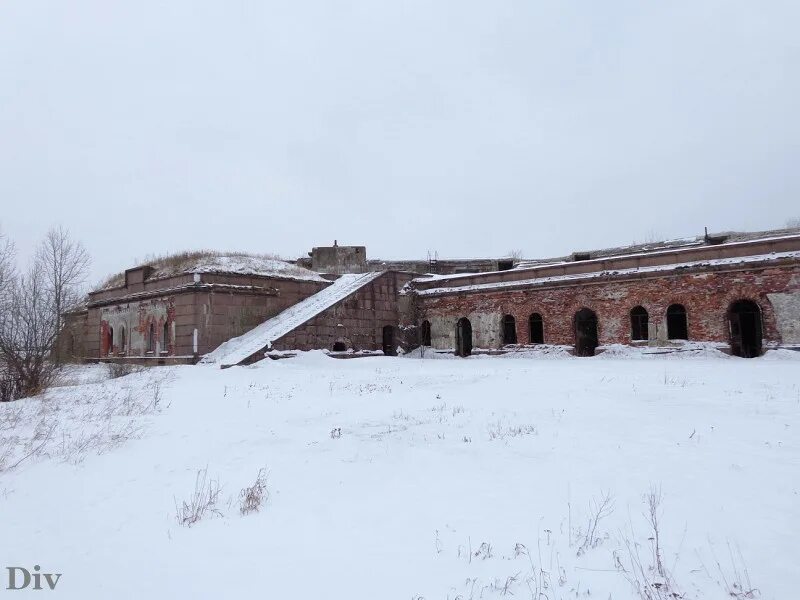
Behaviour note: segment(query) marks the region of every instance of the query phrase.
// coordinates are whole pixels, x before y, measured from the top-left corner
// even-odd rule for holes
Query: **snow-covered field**
[[[317,352],[225,370],[210,366],[156,368],[110,380],[85,368],[42,398],[0,406],[0,598],[325,598],[336,599],[649,598],[758,598],[784,600],[800,597],[797,575],[800,556],[800,353],[772,352],[757,360],[724,358],[711,351],[693,355],[639,358],[623,352],[587,359],[525,355],[445,360],[379,357],[337,361]],[[191,498],[201,468],[222,487],[216,505],[192,526],[178,524],[176,507]],[[9,591],[6,567],[32,568],[36,564],[42,573],[62,573],[54,591]],[[239,491],[253,484],[260,469],[266,469],[268,498],[259,511],[241,516]],[[656,503],[657,533],[650,518],[649,501]]]

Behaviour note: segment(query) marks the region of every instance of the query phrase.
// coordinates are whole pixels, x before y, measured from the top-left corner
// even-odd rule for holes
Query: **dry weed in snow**
[[[197,471],[194,490],[188,499],[179,502],[175,498],[176,518],[178,525],[190,527],[205,517],[214,515],[221,516],[221,512],[217,507],[221,492],[221,487],[218,481],[213,479],[208,479],[207,467]]]
[[[109,381],[82,386],[67,386],[52,389],[40,396],[3,404],[0,408],[0,473],[12,470],[39,458],[54,458],[73,464],[81,463],[89,453],[103,454],[116,448],[127,440],[139,438],[143,431],[143,418],[162,410],[163,387],[169,376],[169,371],[154,370],[152,372],[140,373],[129,379]]]
[[[258,511],[263,503],[268,499],[269,494],[266,488],[267,480],[267,475],[266,470],[262,468],[258,473],[255,481],[252,485],[242,489],[239,496],[240,506],[240,513],[243,515]]]

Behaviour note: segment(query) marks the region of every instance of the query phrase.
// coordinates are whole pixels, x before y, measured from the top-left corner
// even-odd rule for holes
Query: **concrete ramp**
[[[357,291],[384,273],[379,271],[361,274],[344,274],[329,286],[300,302],[294,305],[242,335],[225,342],[204,357],[200,362],[205,363],[218,364],[223,368],[240,364],[255,354],[270,349],[272,343]]]

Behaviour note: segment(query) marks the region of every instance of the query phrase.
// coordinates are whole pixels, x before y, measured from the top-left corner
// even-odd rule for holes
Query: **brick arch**
[[[730,291],[721,297],[721,311],[718,317],[719,325],[726,341],[729,341],[728,314],[731,307],[737,301],[744,300],[752,302],[756,304],[761,312],[762,330],[763,339],[782,343],[782,339],[779,331],[777,327],[777,322],[772,304],[766,295],[761,293],[749,293],[739,290]]]

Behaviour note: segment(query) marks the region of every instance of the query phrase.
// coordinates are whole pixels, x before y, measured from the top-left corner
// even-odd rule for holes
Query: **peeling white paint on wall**
[[[782,339],[783,344],[800,344],[800,292],[792,293],[780,293],[766,294],[773,307],[777,327]]]

